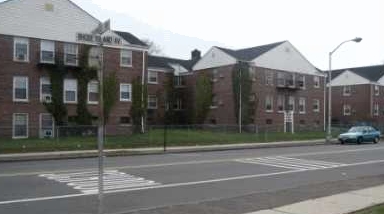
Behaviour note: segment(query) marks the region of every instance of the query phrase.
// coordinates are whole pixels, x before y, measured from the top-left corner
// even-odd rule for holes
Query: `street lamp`
[[[329,83],[328,90],[329,90],[328,97],[328,126],[327,135],[327,139],[328,143],[330,141],[332,137],[331,132],[331,125],[332,109],[332,105],[331,107],[332,101],[332,87],[331,83],[332,77],[332,54],[341,46],[345,43],[350,42],[354,42],[358,43],[362,41],[362,38],[358,37],[355,38],[350,40],[347,40],[339,44],[333,51],[329,52],[329,64],[328,83]]]

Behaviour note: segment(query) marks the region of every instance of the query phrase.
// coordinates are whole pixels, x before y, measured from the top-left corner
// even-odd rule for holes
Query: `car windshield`
[[[363,132],[364,128],[365,127],[354,127],[350,128],[348,132]]]

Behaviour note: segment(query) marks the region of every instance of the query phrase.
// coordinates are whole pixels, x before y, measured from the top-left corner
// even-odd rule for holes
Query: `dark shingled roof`
[[[280,41],[282,42],[278,42],[270,44],[254,47],[250,48],[235,50],[220,47],[216,47],[228,54],[239,60],[251,61],[252,60],[274,48],[283,43],[287,41]]]
[[[193,65],[198,61],[194,60],[185,60],[172,58],[166,57],[149,55],[148,58],[148,67],[162,68],[169,69],[174,69],[168,64],[170,63],[175,64],[179,64],[189,70],[192,70]]]
[[[148,45],[130,33],[126,32],[118,31],[112,31],[115,33],[131,44],[136,45],[142,46],[146,46]]]
[[[347,70],[351,71],[371,81],[378,81],[384,74],[384,65],[376,65],[374,66],[368,66],[362,67],[348,68],[336,70],[332,71],[332,79],[333,79],[341,74]]]

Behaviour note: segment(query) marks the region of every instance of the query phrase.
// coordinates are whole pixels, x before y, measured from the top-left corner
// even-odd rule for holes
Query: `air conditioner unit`
[[[52,96],[50,95],[44,95],[43,98],[43,102],[50,103],[52,102]]]
[[[50,129],[47,129],[43,130],[43,137],[45,138],[49,138],[53,137],[53,131]]]

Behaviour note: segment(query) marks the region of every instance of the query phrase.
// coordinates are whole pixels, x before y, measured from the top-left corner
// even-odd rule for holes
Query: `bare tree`
[[[151,55],[163,55],[162,48],[153,41],[149,39],[143,39],[141,40],[149,46],[149,51],[147,52]]]

